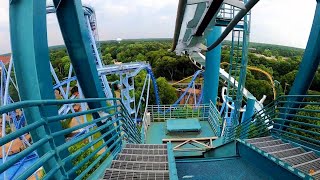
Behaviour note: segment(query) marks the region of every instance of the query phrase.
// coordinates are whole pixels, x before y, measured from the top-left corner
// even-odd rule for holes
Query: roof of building
[[[4,64],[8,64],[10,62],[11,56],[0,56],[0,62],[1,60]]]
[[[197,89],[189,88],[187,93],[194,93],[195,92],[197,94],[201,94],[201,90],[199,89]],[[186,87],[185,89],[180,89],[180,91],[185,92],[186,91]]]

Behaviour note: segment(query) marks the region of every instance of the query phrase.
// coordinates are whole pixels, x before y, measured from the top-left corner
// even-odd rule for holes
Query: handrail
[[[244,139],[249,138],[253,138],[268,135],[276,135],[276,136],[308,147],[319,152],[320,148],[320,96],[318,95],[287,95],[285,96],[281,96],[258,112],[257,112],[249,119],[235,127],[229,127],[230,133],[224,138],[228,141],[231,141],[237,138]],[[297,102],[297,98],[303,100]]]
[[[51,150],[45,153],[41,156],[29,167],[27,171],[21,172],[16,179],[26,179],[36,172],[40,167],[44,167],[46,173],[43,179],[48,179],[59,176],[63,179],[81,179],[88,176],[102,163],[111,162],[106,160],[110,154],[114,155],[118,153],[123,141],[134,143],[141,143],[141,138],[140,133],[135,123],[127,111],[120,99],[116,98],[93,98],[91,99],[53,100],[36,100],[24,101],[0,107],[0,114],[8,113],[17,109],[30,108],[37,108],[41,111],[48,106],[57,105],[61,105],[78,103],[99,102],[103,101],[108,102],[117,102],[112,106],[104,107],[63,115],[44,117],[40,114],[41,119],[33,123],[27,124],[14,132],[8,134],[0,139],[0,147],[13,141],[21,136],[40,129],[44,129],[46,133],[41,140],[32,142],[31,146],[27,147],[20,152],[14,155],[0,166],[0,174],[7,170],[16,163],[35,151],[40,151],[44,145],[49,146]],[[67,119],[83,116],[88,115],[95,117],[84,123],[75,125],[71,127],[57,131],[51,131],[49,124],[52,122],[61,122]],[[76,137],[69,140],[66,137],[66,142],[60,145],[56,145],[52,138],[58,136],[67,137],[72,133],[87,127],[91,129]],[[63,159],[58,155],[65,150],[69,150],[69,156]],[[48,169],[47,163],[55,163],[54,168]],[[65,169],[65,166],[71,163],[74,165],[71,169]],[[94,113],[98,113],[100,117],[92,116]],[[101,123],[103,124],[95,127],[96,123]]]
[[[173,149],[172,143],[171,142],[167,142],[167,146],[168,158],[169,174],[169,179],[172,180],[178,180],[178,176],[176,166],[174,154]]]

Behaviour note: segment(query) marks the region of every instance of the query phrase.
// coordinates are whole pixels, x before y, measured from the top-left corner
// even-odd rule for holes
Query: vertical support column
[[[49,60],[49,53],[47,40],[46,7],[46,1],[32,0],[26,1],[10,1],[10,30],[11,40],[12,56],[14,60],[14,65],[17,82],[20,95],[22,101],[29,100],[42,100],[55,99],[50,71]],[[35,107],[31,108],[25,108],[24,112],[26,119],[29,124],[42,120],[47,117],[58,115],[58,106],[47,106],[40,109]],[[42,127],[30,131],[33,142],[36,142],[47,136],[47,131]],[[46,172],[56,168],[59,160],[55,158],[52,158],[43,165]],[[37,149],[37,153],[42,156],[51,151],[53,151],[53,147],[48,142]],[[62,130],[61,123],[59,122],[49,123],[50,131],[54,132]],[[65,143],[65,136],[59,136],[53,139],[55,146],[58,146]],[[54,179],[64,179],[63,173],[60,168],[54,175]],[[66,150],[59,154],[60,159],[68,156],[68,151]]]
[[[209,104],[211,100],[214,104],[216,104],[218,92],[219,80],[219,74],[221,58],[221,44],[214,49],[206,53],[205,71],[204,74],[204,89],[203,94],[204,92],[203,98],[204,96],[203,103],[205,104]],[[207,38],[207,44],[209,45],[214,43],[221,34],[221,27],[213,27],[212,31],[209,34]]]
[[[244,122],[250,119],[254,114],[254,107],[256,100],[256,98],[252,96],[253,97],[248,97],[247,101],[246,110],[247,111],[245,111],[243,116],[244,116],[243,120]]]
[[[83,93],[86,98],[101,98],[105,97],[101,86],[101,82],[98,75],[95,62],[95,58],[92,51],[91,45],[91,41],[82,6],[81,1],[77,0],[53,0],[56,9],[56,13],[62,34],[67,49],[78,80],[83,92]],[[106,105],[106,103],[99,102],[101,103],[88,103],[89,107],[92,109],[101,107]]]
[[[70,59],[74,68],[74,70],[83,93],[86,98],[101,98],[105,97],[98,74],[96,67],[96,61],[91,47],[91,43],[89,31],[86,22],[82,5],[80,0],[53,0],[54,5],[56,9],[56,13],[62,34]],[[89,109],[94,109],[107,106],[106,102],[92,102],[88,103]],[[100,130],[101,134],[107,133],[111,127]],[[104,141],[108,141],[113,135],[109,135],[104,137]],[[93,113],[93,118],[96,119],[101,116],[97,113]],[[105,124],[101,121],[96,123],[99,127]],[[108,145],[109,146],[115,141],[111,141]]]
[[[239,121],[240,115],[240,110],[242,105],[243,95],[243,91],[245,86],[247,70],[248,60],[248,56],[249,40],[250,30],[249,19],[249,15],[246,15],[244,18],[243,41],[242,39],[242,56],[241,61],[240,74],[239,78],[238,85],[237,93],[235,103],[235,113],[233,117],[232,116],[234,124],[238,124],[239,123],[235,121]],[[247,0],[243,1],[246,2],[246,1]]]

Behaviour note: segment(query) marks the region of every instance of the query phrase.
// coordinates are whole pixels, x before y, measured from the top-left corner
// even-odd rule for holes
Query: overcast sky
[[[126,39],[149,38],[172,38],[173,36],[178,0],[83,0],[84,3],[92,5],[95,9],[97,15],[100,40],[107,40],[119,38]],[[313,18],[316,2],[316,0],[261,0],[253,10],[252,15],[251,41],[285,45],[304,48],[307,42],[308,37]],[[10,45],[8,7],[9,1],[0,0],[0,53],[5,53],[10,52]],[[55,15],[48,15],[48,27],[49,45],[59,45],[63,43],[57,23]]]

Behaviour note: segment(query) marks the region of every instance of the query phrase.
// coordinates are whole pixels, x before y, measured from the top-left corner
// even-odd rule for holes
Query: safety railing
[[[150,114],[150,121],[153,122],[164,122],[169,119],[188,118],[197,118],[200,120],[207,120],[209,116],[209,112],[210,106],[209,104],[203,104],[201,105],[174,105],[176,106],[168,105],[149,105],[147,108],[147,112],[151,113]]]
[[[124,141],[132,143],[141,143],[140,133],[135,123],[130,117],[120,99],[95,98],[94,99],[58,100],[28,101],[20,102],[5,106],[0,108],[0,114],[8,113],[17,109],[23,109],[27,112],[39,112],[39,119],[31,121],[27,119],[26,125],[20,129],[10,133],[0,139],[0,146],[3,147],[7,144],[12,142],[24,135],[31,134],[32,140],[31,145],[23,149],[18,153],[13,155],[0,165],[0,170],[1,178],[5,177],[6,172],[9,169],[24,158],[35,151],[39,153],[39,158],[34,161],[28,168],[12,177],[6,176],[9,179],[26,179],[36,174],[38,170],[44,168],[41,179],[80,179],[87,178],[92,174],[97,174],[96,170],[102,166],[106,167],[105,163],[111,162],[109,158],[112,158],[119,152]],[[107,106],[69,114],[49,116],[45,113],[46,108],[56,106],[61,106],[66,104],[83,103],[99,103],[112,104],[109,102],[116,102],[111,106]],[[53,129],[51,125],[58,122],[63,123],[69,119],[86,115],[89,121],[76,124],[60,130]],[[72,138],[74,134],[86,128],[89,130],[82,133]],[[55,140],[62,137],[63,143],[58,144]],[[42,137],[34,140],[33,137]],[[100,174],[104,171],[100,169]]]
[[[217,136],[219,137],[221,135],[222,123],[222,119],[218,110],[215,104],[211,101],[210,102],[208,117],[208,121],[211,127],[216,135]]]
[[[146,139],[148,128],[150,125],[150,113],[149,113],[145,110],[141,124],[141,128],[140,132],[141,136],[141,140],[143,144],[146,142]]]
[[[270,104],[260,111],[253,115],[254,116],[233,129],[226,137],[226,139],[231,140],[237,138],[244,139],[265,136],[270,134],[303,145],[312,149],[320,150],[320,95],[301,95],[299,96],[282,96]]]

